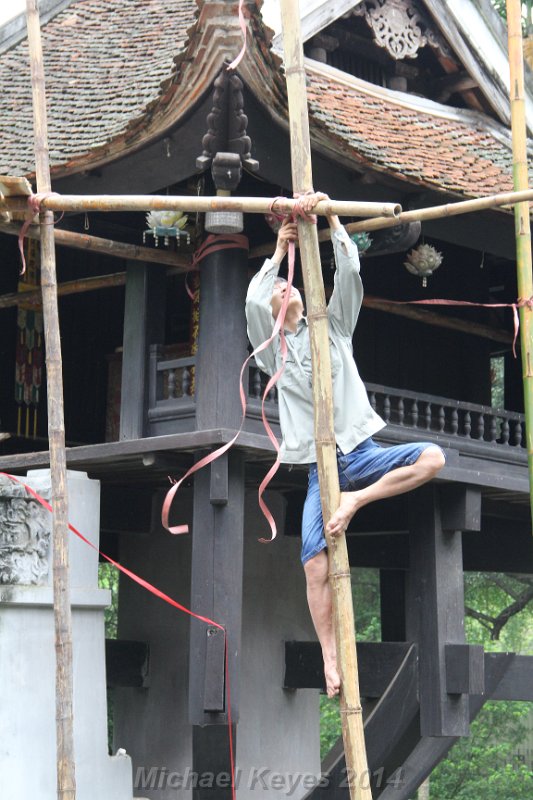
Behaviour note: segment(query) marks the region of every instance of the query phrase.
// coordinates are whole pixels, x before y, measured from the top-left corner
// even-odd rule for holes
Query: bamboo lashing
[[[314,428],[322,511],[325,522],[330,519],[340,502],[333,415],[333,402],[328,323],[316,225],[299,218],[298,232],[306,298],[311,346],[315,424]],[[331,583],[338,666],[341,677],[340,704],[343,737],[350,796],[353,800],[368,800],[372,798],[369,785],[358,677],[350,571],[345,534],[335,537],[327,534],[329,569]],[[282,27],[289,114],[293,192],[304,193],[312,188],[312,172],[306,85],[298,0],[281,0]]]
[[[508,31],[508,42],[510,73],[510,90],[511,124],[513,155],[513,179],[515,191],[526,190],[528,186],[527,136],[525,108],[524,71],[522,31],[521,0],[506,0]],[[528,458],[531,514],[533,524],[533,341],[532,310],[528,305],[520,308],[520,336],[522,357],[524,404]],[[518,294],[522,298],[533,298],[532,258],[529,207],[527,202],[515,204],[515,226]]]
[[[72,620],[71,615],[69,575],[68,520],[61,347],[57,303],[53,212],[43,209],[40,213],[41,247],[41,280],[46,350],[48,425],[53,513],[52,517],[53,555],[53,586],[56,660],[56,728],[57,750],[57,800],[75,800],[76,790],[74,751],[73,716]],[[27,0],[26,9],[33,103],[34,137],[37,187],[39,192],[49,192],[51,188],[49,160],[44,72],[38,7],[37,0]]]

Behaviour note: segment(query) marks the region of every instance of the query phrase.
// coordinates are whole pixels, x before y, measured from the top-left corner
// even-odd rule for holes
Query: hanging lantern
[[[180,239],[185,238],[188,246],[190,243],[190,234],[185,228],[189,217],[181,211],[152,211],[146,214],[146,222],[149,229],[143,232],[143,245],[146,241],[146,237],[149,235],[153,236],[156,248],[159,244],[159,239],[163,238],[165,247],[168,247],[171,238],[176,239],[178,246],[180,245]]]
[[[427,277],[433,273],[441,264],[443,260],[443,255],[432,246],[427,244],[420,244],[417,248],[413,248],[407,255],[404,265],[410,273],[422,277],[422,283],[423,287],[427,287]]]
[[[372,245],[372,240],[367,232],[362,232],[358,233],[350,234],[350,237],[357,247],[360,255],[364,254]]]

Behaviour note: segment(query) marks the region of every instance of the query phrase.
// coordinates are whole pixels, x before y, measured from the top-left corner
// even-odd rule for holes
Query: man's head
[[[275,281],[271,302],[272,310],[272,314],[275,320],[277,318],[287,291],[288,285],[285,279],[277,277]],[[300,292],[293,286],[291,289],[291,294],[287,308],[287,312],[296,313],[298,318],[302,317],[304,312],[304,307],[302,298]]]

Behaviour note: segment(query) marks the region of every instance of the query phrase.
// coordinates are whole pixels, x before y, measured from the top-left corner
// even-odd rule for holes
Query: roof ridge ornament
[[[395,59],[416,58],[419,49],[427,45],[439,51],[444,57],[449,57],[452,53],[441,36],[436,30],[421,9],[419,4],[414,0],[366,0],[352,10],[353,16],[363,16],[372,30],[377,44],[385,49]]]

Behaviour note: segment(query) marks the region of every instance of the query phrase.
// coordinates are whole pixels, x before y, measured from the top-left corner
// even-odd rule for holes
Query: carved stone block
[[[13,483],[7,479],[0,479],[0,585],[12,584],[41,585],[46,584],[49,568],[49,555],[52,526],[52,517],[50,512],[29,496],[23,486]]]

